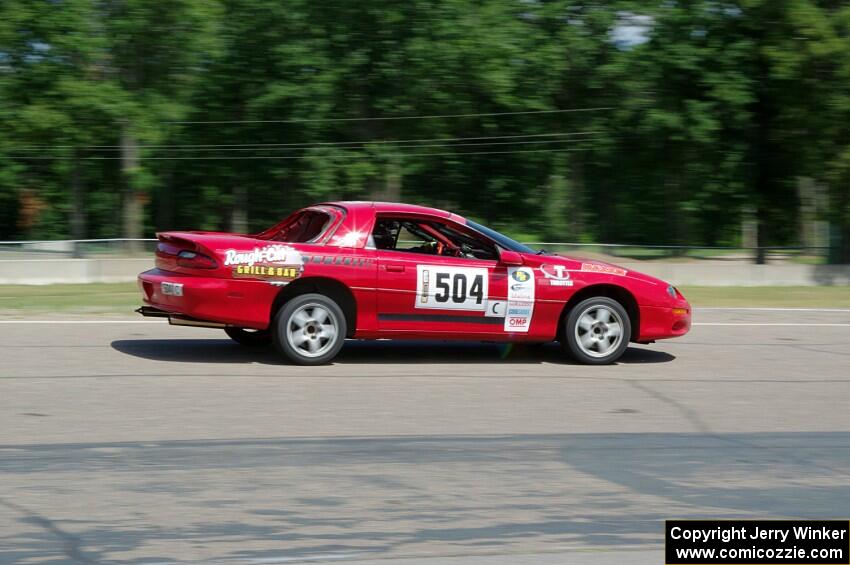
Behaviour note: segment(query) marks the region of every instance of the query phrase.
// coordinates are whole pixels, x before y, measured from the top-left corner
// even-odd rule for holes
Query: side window
[[[471,232],[460,231],[449,225],[436,222],[432,224],[437,231],[451,241],[452,245],[460,251],[460,256],[471,258],[486,260],[498,260],[498,251],[493,243]]]
[[[375,249],[430,254],[437,254],[439,249],[437,237],[422,228],[417,220],[381,218],[377,220],[371,236]]]
[[[405,218],[378,218],[369,241],[376,249],[435,255],[449,256],[473,259],[496,260],[498,255],[495,245],[471,232],[467,232],[438,221],[430,221]]]
[[[400,225],[397,221],[386,219],[377,219],[371,235],[371,242],[377,250],[395,250]]]
[[[396,245],[396,250],[414,252],[433,252],[435,249],[436,238],[417,229],[415,225],[407,222],[401,224]]]

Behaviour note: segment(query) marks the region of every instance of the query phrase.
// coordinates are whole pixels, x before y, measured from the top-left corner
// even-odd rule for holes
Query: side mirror
[[[521,254],[517,252],[508,250],[504,250],[500,249],[499,258],[499,264],[503,265],[512,266],[520,266],[524,264],[524,262]]]

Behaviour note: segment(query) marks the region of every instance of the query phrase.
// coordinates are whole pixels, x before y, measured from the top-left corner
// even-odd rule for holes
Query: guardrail
[[[679,245],[651,245],[561,242],[525,242],[532,248],[555,252],[569,253],[632,261],[696,261],[705,260],[753,262],[761,249],[767,262],[785,262],[809,264],[825,264],[828,247],[780,246],[756,247],[693,246]],[[152,238],[133,239],[123,238],[107,238],[103,239],[0,241],[0,260],[33,259],[41,257],[72,258],[90,258],[114,256],[126,257],[145,256],[154,251],[157,240]]]
[[[763,249],[770,259],[769,264],[753,265],[754,248],[663,246],[647,246],[558,242],[529,242],[532,248],[587,258],[612,261],[630,270],[637,270],[675,284],[720,286],[827,285],[850,285],[850,265],[825,265],[822,248],[776,247]],[[0,284],[39,284],[107,282],[129,282],[134,280],[139,272],[152,268],[156,239],[90,239],[86,240],[0,242]]]
[[[549,242],[527,242],[528,247],[543,249],[547,251],[580,254],[587,253],[632,261],[670,260],[674,261],[707,260],[755,262],[761,251],[766,262],[794,262],[808,264],[825,264],[829,247],[801,246],[778,246],[744,247],[666,245],[615,244],[597,243]]]
[[[0,241],[0,261],[5,260],[46,258],[50,257],[61,258],[85,258],[109,256],[120,256],[147,255],[154,251],[157,239],[151,238],[135,239],[123,238],[108,238],[102,239],[44,240],[10,241]]]

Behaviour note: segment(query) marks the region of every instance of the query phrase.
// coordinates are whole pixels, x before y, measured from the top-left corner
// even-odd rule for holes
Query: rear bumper
[[[692,312],[689,304],[685,301],[681,304],[669,307],[640,306],[640,332],[636,341],[644,342],[677,337],[687,334],[691,327]]]
[[[208,277],[188,276],[158,269],[154,269],[141,273],[138,277],[138,282],[144,303],[168,314],[175,314],[190,318],[255,329],[266,329],[269,324],[271,306],[280,288],[263,281],[228,279]],[[162,282],[182,284],[182,296],[177,296],[163,292]]]

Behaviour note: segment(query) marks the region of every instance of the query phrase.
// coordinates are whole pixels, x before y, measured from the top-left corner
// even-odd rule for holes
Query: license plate
[[[183,296],[183,283],[162,282],[161,285],[162,292],[164,295],[175,296]]]

